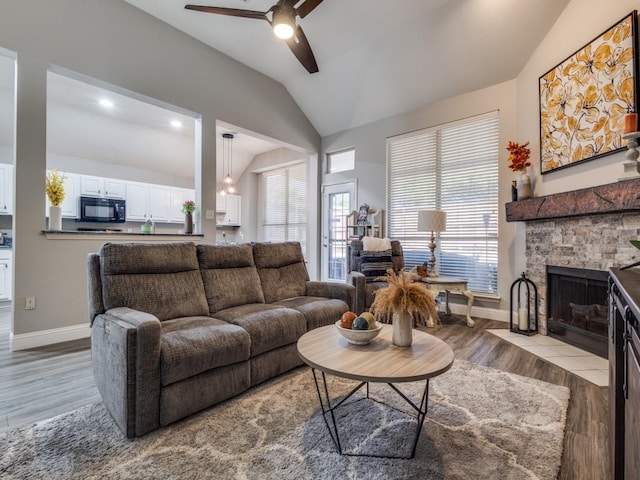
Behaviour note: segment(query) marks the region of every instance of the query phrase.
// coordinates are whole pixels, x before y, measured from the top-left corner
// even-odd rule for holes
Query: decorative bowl
[[[340,319],[335,324],[338,331],[349,343],[357,345],[363,345],[367,344],[374,338],[379,334],[382,329],[382,324],[376,321],[376,329],[362,330],[345,329],[340,326]]]

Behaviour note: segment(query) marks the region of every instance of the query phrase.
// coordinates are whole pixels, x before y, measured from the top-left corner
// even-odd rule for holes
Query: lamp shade
[[[418,231],[425,232],[442,232],[446,230],[446,212],[433,210],[418,211]]]

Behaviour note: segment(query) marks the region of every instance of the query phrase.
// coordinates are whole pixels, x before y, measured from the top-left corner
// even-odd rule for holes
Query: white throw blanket
[[[363,246],[363,251],[382,251],[391,249],[391,240],[388,238],[384,238],[370,237],[366,236],[362,238]]]

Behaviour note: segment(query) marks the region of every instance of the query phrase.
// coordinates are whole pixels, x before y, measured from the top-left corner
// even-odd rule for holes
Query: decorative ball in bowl
[[[340,325],[342,321],[338,320],[335,324],[337,330],[349,343],[357,345],[364,345],[369,343],[379,334],[382,329],[382,324],[375,322],[375,328],[363,330],[342,328]]]

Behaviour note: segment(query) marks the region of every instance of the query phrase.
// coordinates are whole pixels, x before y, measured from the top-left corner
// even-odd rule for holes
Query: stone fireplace
[[[631,245],[630,240],[640,240],[640,178],[607,185],[531,199],[507,204],[507,221],[526,221],[526,274],[538,287],[539,301],[539,332],[547,335],[547,266],[566,267],[604,271],[611,267],[621,267],[640,260],[640,251]]]

